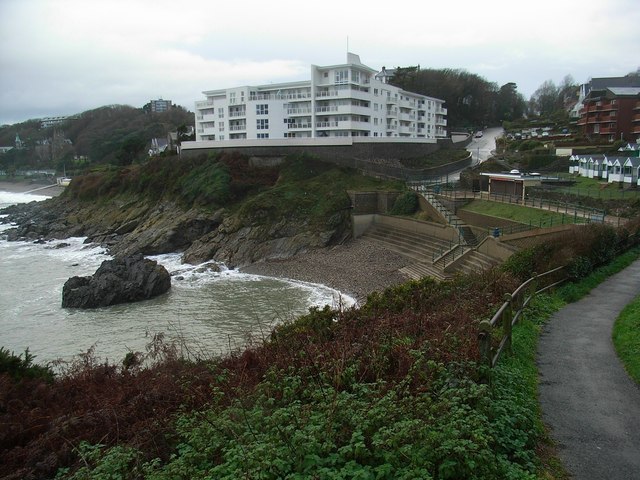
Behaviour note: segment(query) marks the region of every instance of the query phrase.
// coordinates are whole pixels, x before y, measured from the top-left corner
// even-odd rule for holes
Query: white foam
[[[42,201],[51,198],[50,196],[35,194],[23,193],[0,191],[0,208],[15,204],[24,203],[28,203],[34,201]]]
[[[334,308],[348,308],[358,303],[354,298],[339,291],[322,284],[307,282],[286,278],[280,278],[244,273],[234,269],[229,269],[222,263],[210,261],[195,265],[181,263],[181,254],[173,253],[147,257],[156,261],[165,267],[174,278],[179,278],[179,282],[173,282],[173,285],[184,288],[198,288],[218,281],[235,282],[259,282],[267,280],[275,280],[280,281],[306,292],[308,296],[308,303],[310,307],[321,307],[328,305]],[[208,268],[212,264],[216,265],[221,271],[216,271]]]

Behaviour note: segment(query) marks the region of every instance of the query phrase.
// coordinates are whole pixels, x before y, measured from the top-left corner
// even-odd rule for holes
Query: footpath
[[[538,347],[537,360],[540,374],[539,397],[543,420],[550,429],[551,437],[557,442],[559,453],[564,465],[576,480],[640,480],[640,387],[630,379],[615,352],[611,337],[613,325],[623,308],[640,294],[640,259],[623,271],[611,277],[580,301],[570,304],[554,314],[543,330]]]

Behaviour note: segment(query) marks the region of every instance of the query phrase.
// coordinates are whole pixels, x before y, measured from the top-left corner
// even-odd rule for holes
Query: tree
[[[145,148],[146,144],[145,140],[136,135],[130,135],[123,142],[116,156],[119,165],[129,165],[135,161],[138,158]]]
[[[529,104],[530,112],[537,115],[543,116],[552,114],[557,109],[558,89],[552,80],[546,80],[534,93],[531,97]]]
[[[522,118],[526,109],[526,103],[523,95],[518,92],[516,83],[510,82],[501,87],[497,95],[496,108],[496,115],[498,120],[507,121],[511,121]]]
[[[464,70],[448,69],[419,69],[415,67],[397,68],[396,74],[390,83],[403,89],[444,100],[448,109],[448,123],[452,128],[461,127],[465,128],[481,126],[497,122],[496,113],[496,98],[498,91],[498,86],[475,74],[470,73]]]

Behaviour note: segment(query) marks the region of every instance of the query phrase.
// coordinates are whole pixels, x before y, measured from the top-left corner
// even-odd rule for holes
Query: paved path
[[[538,363],[540,374],[539,396],[544,421],[551,429],[551,435],[558,443],[560,457],[568,471],[578,480],[604,479],[609,480],[640,480],[640,388],[629,378],[615,353],[611,338],[612,327],[621,310],[640,293],[640,259],[625,270],[608,279],[581,301],[568,305],[553,316],[543,330],[538,349]]]

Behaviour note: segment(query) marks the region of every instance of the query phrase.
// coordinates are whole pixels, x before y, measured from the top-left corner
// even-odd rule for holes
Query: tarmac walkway
[[[543,420],[550,429],[551,437],[557,442],[560,457],[568,471],[578,480],[604,479],[611,480],[640,480],[640,387],[629,378],[615,352],[611,337],[613,325],[623,308],[640,294],[640,259],[623,271],[609,278],[580,301],[570,304],[554,314],[543,330],[539,344],[537,358],[540,375],[539,396]]]

